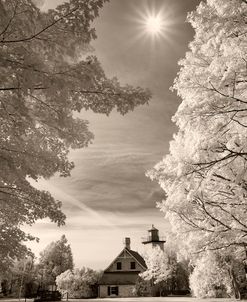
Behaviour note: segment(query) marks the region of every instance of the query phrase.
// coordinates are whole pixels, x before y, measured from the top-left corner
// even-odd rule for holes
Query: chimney
[[[125,247],[126,248],[130,249],[130,238],[128,237],[126,237],[124,241]]]

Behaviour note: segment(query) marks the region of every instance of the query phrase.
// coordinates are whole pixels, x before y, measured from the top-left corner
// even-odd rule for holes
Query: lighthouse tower
[[[148,231],[148,236],[143,238],[142,243],[143,244],[153,248],[158,246],[163,250],[164,250],[164,246],[165,240],[161,240],[163,239],[159,237],[159,230],[152,225],[151,229],[149,230]]]

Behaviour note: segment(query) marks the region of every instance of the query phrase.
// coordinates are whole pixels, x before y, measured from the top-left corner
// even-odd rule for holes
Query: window
[[[136,263],[134,262],[130,262],[130,268],[132,269],[136,269]]]
[[[117,262],[117,270],[121,270],[122,268],[122,263],[121,262]]]
[[[108,296],[109,296],[113,295],[118,296],[118,286],[108,286]]]

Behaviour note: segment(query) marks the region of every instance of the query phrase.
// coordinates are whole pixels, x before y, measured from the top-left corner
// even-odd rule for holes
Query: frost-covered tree
[[[195,31],[194,39],[189,45],[190,50],[186,54],[186,58],[180,61],[181,68],[176,79],[173,87],[183,100],[172,120],[178,125],[178,131],[170,145],[170,153],[148,173],[150,177],[159,181],[167,196],[166,200],[162,201],[159,206],[166,214],[171,223],[173,230],[184,244],[186,252],[202,252],[206,250],[219,250],[223,253],[227,249],[241,259],[245,258],[244,248],[247,244],[247,101],[247,2],[242,0],[207,0],[199,5],[196,10],[187,16]]]
[[[228,292],[230,294],[231,290],[229,275],[228,276],[227,268],[221,265],[220,266],[220,262],[215,253],[211,252],[205,254],[201,257],[195,262],[195,266],[193,272],[190,277],[190,285],[193,295],[199,298],[203,298],[220,297]]]
[[[135,293],[140,296],[145,296],[150,295],[157,296],[155,295],[181,294],[181,293],[185,294],[189,292],[189,275],[188,262],[184,261],[177,261],[177,255],[171,247],[166,246],[164,251],[158,247],[148,250],[144,254],[144,258],[147,266],[147,270],[139,275],[140,278],[136,280]]]
[[[89,268],[83,268],[82,269],[68,270],[57,276],[56,281],[57,288],[63,295],[67,293],[69,298],[88,298],[97,296],[97,289],[96,285],[100,278],[101,273],[93,270]]]
[[[169,258],[165,252],[158,247],[155,247],[148,251],[144,254],[144,258],[147,266],[147,269],[142,273],[140,273],[140,277],[144,279],[145,280],[151,280],[153,284],[157,284],[163,281],[167,280],[171,273],[172,269],[172,265],[173,264],[169,263]]]
[[[241,282],[243,281],[244,273],[242,265],[231,256],[233,255],[223,256],[218,252],[213,251],[209,251],[203,254],[196,260],[194,265],[194,269],[190,277],[190,285],[193,295],[200,298],[219,297],[229,296],[230,295],[236,298],[240,298],[240,292]],[[234,265],[234,270],[231,269]]]
[[[0,0],[0,168],[1,172],[0,177],[0,267],[3,271],[15,257],[21,257],[26,251],[26,247],[21,243],[34,238],[20,229],[21,224],[33,224],[36,220],[47,217],[59,225],[64,223],[65,217],[61,210],[61,203],[56,201],[48,192],[37,190],[29,184],[28,177],[36,181],[41,177],[48,178],[57,173],[63,176],[68,176],[74,164],[68,160],[67,156],[70,149],[86,147],[93,140],[93,135],[88,129],[88,124],[86,120],[76,118],[74,113],[79,112],[83,109],[108,115],[114,108],[123,115],[138,105],[147,103],[150,98],[150,93],[138,87],[134,88],[128,85],[122,87],[116,78],[108,79],[95,55],[90,54],[90,41],[96,37],[94,28],[90,24],[98,16],[99,10],[107,0],[70,0],[47,12],[42,12],[33,4],[41,1],[21,0]]]
[[[185,294],[189,292],[189,268],[188,261],[183,261],[185,260],[178,261],[177,256],[172,246],[167,246],[164,251],[158,247],[146,251],[143,256],[145,260],[147,266],[147,270],[139,275],[139,277],[137,280],[135,288],[135,293],[139,296],[157,295],[180,294]]]
[[[54,284],[57,276],[69,269],[73,269],[74,264],[73,263],[73,258],[71,248],[64,234],[58,241],[50,243],[44,250],[40,255],[40,261],[39,259],[38,269],[42,286]]]

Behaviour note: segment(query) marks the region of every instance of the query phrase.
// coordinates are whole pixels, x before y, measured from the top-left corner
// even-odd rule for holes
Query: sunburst
[[[161,33],[164,26],[164,23],[162,19],[159,15],[150,15],[145,18],[145,25],[147,32],[148,32],[154,35],[157,35]]]

